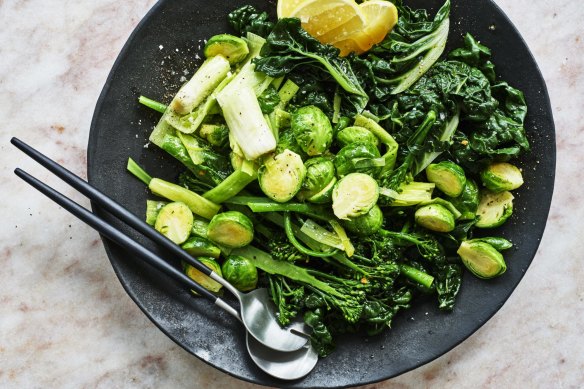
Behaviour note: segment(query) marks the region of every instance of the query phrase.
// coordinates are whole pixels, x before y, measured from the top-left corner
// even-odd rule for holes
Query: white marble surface
[[[166,338],[140,311],[123,290],[108,261],[97,234],[21,182],[11,172],[17,166],[25,168],[87,205],[87,201],[18,153],[8,142],[15,135],[33,144],[79,174],[85,177],[88,130],[95,103],[114,60],[130,32],[155,1],[72,0],[0,0],[0,183],[2,223],[0,229],[0,388],[107,388],[178,387],[252,388],[257,387],[227,376],[199,361]],[[526,276],[504,307],[482,328],[461,345],[435,361],[392,380],[369,386],[379,388],[458,387],[518,387],[571,388],[584,387],[584,342],[582,335],[584,316],[584,209],[581,205],[584,124],[584,10],[577,0],[497,0],[524,36],[540,66],[549,88],[556,123],[558,152],[556,186],[549,222],[538,253]]]

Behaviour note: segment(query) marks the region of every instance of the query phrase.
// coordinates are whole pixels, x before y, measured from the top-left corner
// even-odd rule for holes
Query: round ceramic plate
[[[513,241],[515,248],[505,253],[509,266],[503,277],[484,282],[467,273],[453,313],[439,312],[434,301],[422,300],[411,309],[400,313],[389,330],[381,335],[369,338],[361,334],[339,337],[336,352],[320,361],[314,371],[302,380],[291,382],[276,381],[260,371],[246,354],[243,326],[205,300],[195,298],[172,280],[131,257],[114,244],[104,239],[106,251],[120,281],[133,300],[161,330],[183,348],[209,364],[235,377],[264,385],[298,387],[339,387],[370,383],[396,376],[430,361],[450,350],[478,329],[502,306],[519,282],[533,259],[545,227],[553,190],[555,163],[555,135],[550,105],[544,82],[531,54],[517,31],[498,7],[489,0],[453,1],[448,49],[461,44],[463,34],[469,32],[492,49],[498,75],[524,92],[529,108],[526,127],[533,151],[519,160],[527,183],[516,192],[516,210],[511,221],[495,232]],[[181,168],[173,159],[154,146],[146,147],[148,135],[160,116],[139,105],[137,99],[140,93],[166,103],[199,64],[203,40],[215,34],[230,31],[226,21],[226,13],[246,3],[273,12],[276,4],[263,0],[246,1],[160,0],[133,32],[114,65],[97,104],[91,128],[88,149],[88,181],[142,217],[148,193],[144,185],[125,170],[128,157],[132,157],[154,176],[174,180]],[[440,5],[440,1],[408,1],[412,7],[427,7],[434,12]],[[107,213],[94,209],[102,216],[118,225]],[[153,247],[149,242],[139,238],[146,246]],[[120,226],[134,236],[134,231]]]

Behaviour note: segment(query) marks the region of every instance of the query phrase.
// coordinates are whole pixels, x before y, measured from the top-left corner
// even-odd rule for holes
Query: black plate
[[[502,306],[521,279],[533,259],[544,230],[552,195],[555,166],[555,135],[552,114],[545,84],[533,58],[518,32],[499,8],[488,0],[467,0],[453,3],[449,48],[460,44],[464,33],[468,31],[493,50],[493,60],[500,76],[525,93],[529,108],[526,126],[533,150],[520,161],[526,183],[516,194],[516,210],[511,222],[495,232],[512,240],[516,247],[505,255],[509,266],[503,277],[483,282],[467,273],[455,310],[451,313],[441,313],[433,301],[424,301],[396,317],[392,329],[379,336],[370,338],[360,335],[339,338],[337,350],[329,357],[321,360],[313,372],[303,380],[287,383],[275,380],[261,372],[246,355],[243,327],[230,317],[204,300],[193,298],[175,282],[128,256],[117,246],[104,241],[107,253],[120,281],[133,300],[160,329],[178,344],[207,363],[233,376],[263,385],[301,387],[335,387],[365,384],[393,377],[431,361],[456,346],[479,328]],[[144,148],[148,135],[160,116],[137,104],[137,97],[141,94],[167,102],[178,88],[185,71],[191,74],[201,61],[194,60],[203,40],[215,34],[228,31],[225,14],[239,5],[250,3],[261,9],[275,9],[275,5],[264,0],[244,1],[160,0],[146,16],[132,34],[115,63],[97,104],[91,128],[88,149],[88,173],[90,182],[139,215],[144,215],[145,201],[149,195],[143,185],[124,170],[128,157],[132,157],[155,176],[173,180],[182,168],[156,147]],[[435,11],[441,1],[408,1],[413,6],[429,6]],[[98,213],[109,219],[108,215],[96,209]]]

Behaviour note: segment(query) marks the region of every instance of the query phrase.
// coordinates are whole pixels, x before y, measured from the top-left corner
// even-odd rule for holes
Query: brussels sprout
[[[258,280],[258,272],[255,265],[245,257],[237,255],[229,255],[221,267],[224,278],[236,288],[243,292],[252,290],[256,288]]]
[[[229,130],[226,125],[216,124],[202,124],[200,128],[199,133],[200,137],[208,141],[210,145],[221,148],[227,145],[229,137]]]
[[[422,206],[433,204],[437,204],[442,206],[452,213],[453,216],[455,220],[459,219],[461,215],[461,212],[449,201],[439,197],[437,197],[427,201],[425,201],[418,204]]]
[[[430,230],[438,232],[449,232],[453,230],[455,226],[455,219],[452,213],[445,207],[437,203],[423,206],[417,209],[415,213],[415,220],[417,224]]]
[[[258,179],[260,187],[264,194],[273,200],[279,202],[287,202],[295,196],[301,188],[306,174],[306,169],[302,160],[298,154],[286,149],[282,153],[268,158],[260,168],[258,174]]]
[[[379,140],[372,132],[367,129],[363,127],[355,126],[350,126],[352,127],[347,127],[337,133],[336,138],[338,144],[342,147],[352,143],[358,142],[363,143],[370,143],[377,147],[379,144]]]
[[[461,212],[460,220],[472,220],[475,218],[477,210],[479,203],[479,190],[477,185],[473,179],[467,179],[466,183],[462,192],[458,197],[448,199],[452,204],[457,209]]]
[[[315,106],[304,106],[293,113],[291,120],[291,127],[296,139],[302,150],[310,156],[322,155],[330,146],[332,142],[333,134],[332,126],[328,118],[321,109]]]
[[[306,169],[306,176],[301,189],[297,196],[302,201],[307,200],[314,203],[325,203],[331,201],[333,187],[336,182],[335,169],[334,165],[331,159],[326,157],[316,157],[306,161],[305,165]]]
[[[487,279],[502,275],[506,270],[506,264],[502,254],[497,251],[493,246],[483,241],[477,240],[469,240],[461,243],[461,244],[457,252],[461,258],[464,265],[475,275],[480,278]]]
[[[227,59],[231,65],[238,63],[245,59],[249,53],[249,49],[246,42],[241,38],[228,34],[220,34],[212,37],[208,40],[204,48],[204,54],[206,58],[213,57],[217,55],[221,55]]]
[[[521,171],[514,165],[504,162],[498,162],[490,165],[484,170],[480,174],[481,179],[485,187],[494,192],[510,191],[518,188],[524,183]]]
[[[207,231],[207,238],[214,242],[229,248],[235,248],[247,246],[253,239],[254,233],[253,223],[247,216],[240,212],[236,211],[228,211],[217,214],[213,217],[209,223]]]
[[[186,275],[202,286],[206,289],[210,291],[215,293],[219,292],[222,287],[222,285],[205,274],[188,264],[185,264],[184,269]],[[199,261],[212,270],[220,276],[222,276],[221,268],[214,258],[206,257],[198,257]],[[196,292],[192,292],[196,294]]]
[[[181,247],[190,254],[197,257],[204,256],[216,258],[220,258],[219,257],[221,253],[221,249],[208,240],[202,237],[198,236],[192,236],[184,242]]]
[[[479,228],[492,228],[500,226],[506,222],[513,213],[513,202],[514,196],[508,191],[496,193],[488,190],[482,190],[480,193],[480,202],[477,211],[479,218],[475,226]]]
[[[373,178],[366,174],[360,173],[351,173],[339,180],[335,185],[333,189],[332,200],[333,202],[332,206],[334,214],[340,219],[347,220],[366,214],[375,206],[379,196],[379,188],[377,183]]]
[[[191,232],[193,225],[194,218],[193,214],[187,205],[181,202],[172,202],[162,207],[156,219],[154,228],[176,244],[180,244],[187,240]]]
[[[358,172],[374,176],[378,174],[381,168],[385,163],[384,159],[380,157],[379,149],[370,143],[351,143],[340,150],[336,155],[334,159],[334,163],[338,176],[342,177],[350,173]]]
[[[154,226],[159,213],[162,208],[169,203],[162,201],[150,200],[146,200],[146,214],[145,221],[150,225]]]
[[[450,161],[443,161],[438,163],[429,165],[426,169],[426,174],[429,182],[435,183],[437,188],[450,197],[458,197],[462,192],[466,183],[466,177],[463,169],[458,165]]]
[[[349,231],[361,236],[368,236],[373,234],[378,231],[381,227],[383,223],[383,213],[381,209],[378,205],[374,205],[366,214],[347,220],[343,221],[343,226]]]

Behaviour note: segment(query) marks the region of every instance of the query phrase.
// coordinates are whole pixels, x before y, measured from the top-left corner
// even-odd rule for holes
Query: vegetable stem
[[[131,158],[129,158],[128,161],[127,166],[127,170],[129,171],[140,180],[147,185],[149,185],[152,179],[152,177],[143,169]]]
[[[151,99],[145,96],[140,96],[139,98],[139,102],[147,107],[152,109],[160,113],[164,113],[166,111],[167,107],[166,105],[157,101]]]

